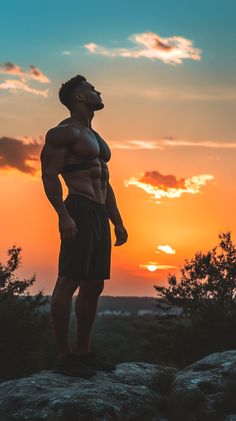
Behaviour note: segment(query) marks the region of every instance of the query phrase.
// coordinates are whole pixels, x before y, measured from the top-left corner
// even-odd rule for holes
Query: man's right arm
[[[64,204],[62,194],[62,187],[58,175],[62,169],[65,161],[65,157],[70,143],[69,137],[65,136],[65,129],[56,127],[49,130],[46,135],[45,142],[40,155],[41,163],[41,169],[42,173],[41,175],[46,195],[49,200],[56,211],[59,218],[69,215]]]
[[[61,128],[56,128],[48,130],[45,140],[45,144],[41,152],[40,157],[42,165],[42,179],[46,195],[58,214],[59,220],[59,229],[62,240],[66,241],[74,239],[78,231],[75,222],[68,213],[62,197],[62,187],[58,175],[61,171],[63,167],[68,147],[73,143],[73,133],[66,128],[60,127]]]

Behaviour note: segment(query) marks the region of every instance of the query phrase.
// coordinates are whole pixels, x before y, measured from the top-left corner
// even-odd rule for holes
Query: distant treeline
[[[156,307],[158,302],[164,301],[160,299],[158,300],[154,297],[138,297],[132,296],[128,297],[124,296],[113,296],[101,295],[98,301],[97,312],[103,312],[108,310],[112,312],[115,311],[128,312],[132,315],[136,315],[141,310],[146,310],[154,312],[156,311],[157,307]],[[42,307],[42,311],[49,311],[49,307],[50,307],[49,303]],[[50,302],[52,296],[47,295]],[[73,297],[73,302],[75,302],[76,296]]]

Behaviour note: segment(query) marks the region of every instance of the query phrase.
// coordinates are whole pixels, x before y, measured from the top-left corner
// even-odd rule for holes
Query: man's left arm
[[[105,204],[108,211],[109,219],[110,219],[114,226],[116,237],[116,242],[114,245],[118,246],[121,245],[126,242],[128,238],[128,234],[123,224],[123,223],[117,204],[114,192],[109,182],[108,181],[107,188],[107,192]]]

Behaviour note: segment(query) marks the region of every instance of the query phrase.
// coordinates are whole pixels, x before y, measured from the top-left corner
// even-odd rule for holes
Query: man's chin
[[[103,102],[99,102],[99,103],[93,105],[93,111],[96,111],[104,108],[104,106]]]

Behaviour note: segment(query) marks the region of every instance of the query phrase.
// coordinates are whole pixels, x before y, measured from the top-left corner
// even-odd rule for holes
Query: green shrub
[[[36,280],[35,275],[30,279],[19,280],[14,274],[20,262],[20,247],[13,246],[8,252],[9,257],[6,267],[0,263],[0,379],[5,379],[21,377],[43,369],[47,363],[48,350],[52,347],[51,340],[51,327],[49,315],[41,310],[48,300],[41,291],[32,297],[27,290]]]

